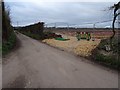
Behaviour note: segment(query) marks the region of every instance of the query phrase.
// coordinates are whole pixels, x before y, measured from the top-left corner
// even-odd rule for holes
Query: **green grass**
[[[107,55],[109,56],[98,53],[96,53],[95,58],[94,56],[94,60],[95,60],[106,65],[117,69],[120,65],[120,61],[118,60],[117,55]]]

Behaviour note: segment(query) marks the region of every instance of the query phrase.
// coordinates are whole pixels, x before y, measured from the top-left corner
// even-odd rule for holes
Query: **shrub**
[[[16,35],[13,33],[11,33],[9,37],[8,41],[4,41],[2,44],[2,54],[3,56],[7,54],[12,48],[13,50],[14,45],[15,47],[16,39]]]
[[[41,40],[43,39],[43,35],[41,34],[42,35],[38,34],[33,34],[29,32],[19,32],[21,33],[34,39]]]
[[[119,51],[120,53],[119,49],[120,51],[120,44],[119,46],[120,43],[119,43],[117,38],[114,38],[113,41],[113,48],[110,52],[112,53],[107,55],[99,52],[103,51],[102,50],[106,52],[107,53],[110,53],[105,51],[105,45],[109,43],[107,42],[110,40],[106,39],[101,41],[97,48],[92,51],[92,55],[91,55],[93,60],[94,60],[100,63],[104,63],[103,64],[108,66],[111,67],[115,68],[120,69],[119,66],[120,68],[120,60],[118,60],[118,56],[120,55]]]
[[[34,34],[29,32],[25,32],[21,31],[21,33],[26,35],[34,39],[40,40],[52,38],[61,37],[63,36],[59,35],[58,35],[52,32],[48,31],[49,32],[44,32],[41,34]]]
[[[2,13],[3,11],[2,16],[2,54],[3,56],[9,52],[14,46],[16,42],[16,37],[14,33],[13,28],[11,24],[10,11],[8,8],[5,8],[4,1],[2,3]]]

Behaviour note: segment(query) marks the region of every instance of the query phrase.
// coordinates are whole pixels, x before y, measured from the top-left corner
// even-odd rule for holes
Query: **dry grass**
[[[91,41],[81,40],[81,41],[78,46],[74,48],[74,52],[78,55],[83,56],[87,56],[91,55],[91,51],[97,47],[95,46],[98,46],[100,42],[100,39],[96,39],[95,41],[89,40]]]
[[[41,42],[44,42],[52,46],[61,48],[62,49],[69,51],[71,51],[78,55],[83,56],[87,56],[91,55],[91,51],[96,48],[96,47],[100,42],[102,40],[98,39],[94,40],[96,41],[89,40],[91,41],[83,40],[77,41],[77,38],[72,36],[61,35],[66,38],[67,38],[71,39],[67,41],[61,41],[53,39],[46,39]]]

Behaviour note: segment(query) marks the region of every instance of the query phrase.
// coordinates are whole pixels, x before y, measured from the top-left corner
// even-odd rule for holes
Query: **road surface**
[[[36,40],[30,38],[26,36],[21,34],[17,34],[17,36],[21,43],[21,46],[15,51],[9,54],[7,57],[3,59],[5,62],[2,69],[3,71],[3,84],[2,82],[3,88],[117,88],[118,86],[118,75],[116,71],[110,70],[98,65],[89,62],[83,61],[85,60],[81,58],[71,54],[57,49],[44,44]]]

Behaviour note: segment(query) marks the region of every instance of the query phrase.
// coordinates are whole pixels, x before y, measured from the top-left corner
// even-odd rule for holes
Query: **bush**
[[[47,39],[51,38],[50,39],[52,38],[61,37],[63,36],[59,35],[58,35],[54,33],[50,32],[45,32],[41,34],[33,34],[29,32],[24,32],[22,31],[21,33],[30,37],[34,39],[40,40]]]
[[[44,39],[55,38],[62,38],[62,35],[58,35],[52,32],[48,31],[49,32],[44,32]]]
[[[13,50],[14,45],[15,47],[16,39],[16,35],[14,33],[13,31],[9,37],[8,41],[4,41],[2,44],[2,54],[3,56],[7,54],[12,48]]]
[[[97,62],[102,63],[106,65],[114,68],[118,68],[120,66],[120,62],[116,56],[112,55],[107,56],[99,53],[96,53],[95,58],[94,56],[94,60],[99,61]]]
[[[106,52],[105,49],[105,45],[110,43],[108,43],[109,41],[109,39],[102,40],[98,46],[97,48],[92,51],[92,55],[91,55],[93,60],[94,60],[100,63],[104,63],[103,64],[108,66],[111,67],[118,69],[120,69],[119,66],[120,68],[120,60],[118,60],[118,56],[120,55],[120,50],[119,52],[120,48],[120,44],[119,46],[120,43],[119,43],[117,38],[114,38],[113,41],[113,49],[109,52],[111,52],[111,54],[106,54],[108,55],[99,52],[104,51],[107,53],[110,53],[108,52]]]
[[[2,27],[3,25],[2,30],[2,54],[3,56],[9,52],[14,46],[16,42],[16,37],[14,33],[13,28],[11,24],[10,11],[8,8],[5,8],[4,1],[2,3],[2,13],[3,11],[2,16]]]
[[[114,37],[116,38],[113,38],[113,42],[112,43],[113,47],[112,50],[114,53],[118,53],[120,56],[120,40],[119,42],[118,37]],[[101,41],[97,48],[101,50],[106,50],[105,47],[106,44],[107,46],[110,42],[109,39],[103,39],[105,40],[101,40]]]
[[[105,45],[108,45],[109,44],[109,40],[108,39],[105,39],[101,40],[101,41],[97,48],[101,50],[106,50]]]
[[[41,40],[44,38],[42,34],[41,35],[39,34],[33,34],[29,32],[19,32],[21,33],[34,39]]]

